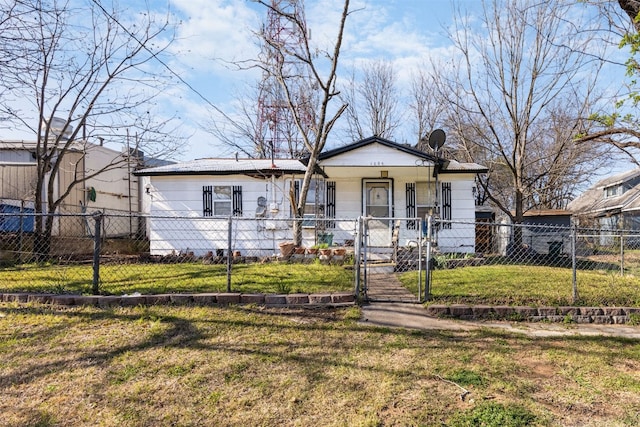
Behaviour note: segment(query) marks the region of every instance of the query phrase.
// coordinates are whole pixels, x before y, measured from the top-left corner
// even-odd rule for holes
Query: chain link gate
[[[359,217],[357,226],[358,236],[355,249],[356,255],[356,294],[365,301],[417,303],[424,301],[425,291],[425,283],[423,275],[426,266],[427,242],[423,234],[427,230],[422,220],[415,218],[393,218]],[[403,280],[411,276],[411,282],[408,288],[402,285],[399,275],[403,275]],[[403,273],[415,273],[408,276]]]

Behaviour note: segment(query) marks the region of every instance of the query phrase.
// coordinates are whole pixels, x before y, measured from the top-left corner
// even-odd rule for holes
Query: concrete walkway
[[[473,331],[487,328],[501,330],[506,332],[519,333],[534,337],[592,336],[605,336],[631,338],[640,340],[640,326],[618,325],[584,324],[540,323],[496,321],[466,321],[450,319],[441,319],[427,316],[426,311],[421,304],[373,302],[362,307],[363,314],[360,323],[376,326],[425,330]]]
[[[367,295],[369,302],[406,303],[418,303],[418,297],[410,292],[400,283],[395,274],[387,273],[377,273],[375,274],[369,274],[367,277],[368,286],[367,291]]]
[[[394,274],[373,274],[368,277],[368,292],[369,302],[362,307],[362,316],[360,323],[376,326],[427,330],[475,331],[484,328],[498,329],[507,332],[520,333],[534,337],[601,336],[622,337],[640,340],[640,326],[620,325],[585,324],[541,323],[497,321],[466,321],[450,319],[442,319],[428,316],[426,311],[422,304],[417,304],[417,296],[412,294],[401,285]]]

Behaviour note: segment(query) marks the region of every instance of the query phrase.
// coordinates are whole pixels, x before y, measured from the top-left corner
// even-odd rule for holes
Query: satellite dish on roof
[[[67,124],[67,121],[64,119],[56,117],[52,117],[49,125],[45,119],[44,121],[44,125],[49,127],[49,133],[56,137],[61,136],[64,138],[69,139],[73,131],[73,126]],[[66,128],[65,130],[65,125],[67,125]]]
[[[433,131],[432,131],[429,137],[428,141],[429,147],[435,150],[436,150],[442,147],[443,146],[446,139],[446,135],[444,131],[441,129],[437,129]]]

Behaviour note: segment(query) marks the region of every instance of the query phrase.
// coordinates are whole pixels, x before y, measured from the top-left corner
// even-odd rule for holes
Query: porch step
[[[374,252],[370,253],[367,253],[367,263],[378,263],[391,262],[393,257],[393,253],[383,253]]]
[[[384,263],[367,263],[367,270],[368,274],[389,274],[394,273],[395,269],[395,263]],[[365,266],[361,265],[361,272],[363,273],[364,267]]]

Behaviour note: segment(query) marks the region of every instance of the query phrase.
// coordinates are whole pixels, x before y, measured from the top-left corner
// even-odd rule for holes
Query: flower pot
[[[280,251],[282,256],[286,258],[290,257],[294,250],[296,246],[294,242],[283,242],[279,244]]]

